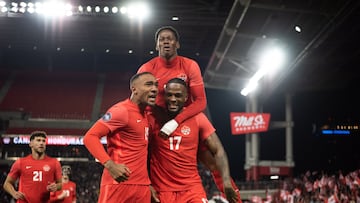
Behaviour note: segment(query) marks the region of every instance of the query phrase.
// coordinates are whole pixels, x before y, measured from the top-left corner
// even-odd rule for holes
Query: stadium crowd
[[[360,168],[352,171],[344,173],[341,170],[335,173],[328,173],[324,171],[308,171],[296,177],[286,178],[279,181],[266,181],[252,182],[238,181],[237,184],[241,192],[247,190],[267,190],[269,191],[265,198],[256,196],[248,199],[243,199],[243,202],[252,202],[256,203],[263,202],[278,202],[295,203],[299,202],[310,203],[316,203],[320,202],[331,203],[360,203]],[[68,165],[71,167],[70,180],[74,181],[77,185],[77,202],[82,203],[91,203],[96,202],[99,192],[99,185],[103,166],[97,162],[93,161],[78,161],[83,158],[93,159],[82,145],[77,146],[65,146],[60,148],[55,146],[48,146],[48,154],[53,157],[74,158],[74,161],[61,161],[61,165]],[[219,195],[218,190],[215,185],[210,171],[199,163],[199,172],[208,198],[210,202],[225,202]],[[29,153],[28,149],[20,145],[2,145],[1,156],[2,161],[13,157],[21,157]],[[0,165],[0,182],[3,183],[9,170],[11,162],[3,161]],[[11,198],[2,188],[0,191],[0,203],[8,203],[12,202]]]
[[[276,193],[268,194],[266,199],[254,195],[251,199],[244,199],[243,202],[260,203],[268,203],[272,202],[279,203],[295,203],[299,202],[304,203],[360,203],[360,168],[345,174],[340,171],[334,174],[328,174],[324,172],[309,171],[297,177],[283,179]],[[62,165],[67,165],[71,166],[71,170],[70,179],[77,184],[77,203],[93,203],[97,201],[100,179],[102,171],[102,166],[96,162],[63,162]],[[212,178],[210,172],[201,165],[199,165],[199,171],[202,178],[204,187],[207,193],[210,202],[226,202],[218,196],[217,190]],[[2,184],[7,176],[9,165],[0,165],[0,180]],[[12,201],[10,196],[2,190],[0,192],[0,202],[5,203],[11,203]],[[238,182],[239,188],[243,188],[241,182]],[[274,185],[270,180],[267,185]],[[265,190],[267,184],[263,185]],[[248,191],[252,188],[246,188]]]
[[[291,203],[360,203],[360,169],[358,169],[344,174],[341,170],[336,173],[330,173],[315,171],[309,171],[297,177],[289,178],[283,180],[281,185],[275,193],[267,194],[265,199],[255,196],[254,196],[249,200],[244,202],[260,203],[261,202],[268,203],[272,202]]]

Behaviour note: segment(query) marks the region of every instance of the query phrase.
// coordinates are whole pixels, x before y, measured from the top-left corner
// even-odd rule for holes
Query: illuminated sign
[[[315,131],[314,132],[319,135],[342,135],[346,136],[355,135],[359,134],[360,126],[356,124],[345,124],[331,123],[327,123],[329,124],[325,124],[320,127],[319,130],[316,130],[316,126],[313,127],[315,127]]]
[[[231,130],[233,135],[250,133],[267,131],[270,121],[270,114],[266,113],[239,113],[231,112],[230,114],[231,126]]]
[[[84,145],[83,140],[83,136],[73,136],[53,135],[48,135],[46,141],[47,145]],[[29,144],[30,142],[30,135],[3,135],[2,138],[4,144],[17,144],[15,145]],[[106,138],[107,137],[102,137],[101,141],[102,145],[107,143]]]
[[[325,135],[349,135],[351,134],[350,130],[322,130],[322,134]]]

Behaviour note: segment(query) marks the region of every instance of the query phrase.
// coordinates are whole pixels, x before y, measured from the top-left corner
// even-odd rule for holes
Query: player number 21
[[[173,137],[169,137],[169,140],[170,150],[179,150],[179,148],[181,141],[182,137],[180,136],[175,136]]]
[[[42,181],[42,171],[33,171],[33,181]]]

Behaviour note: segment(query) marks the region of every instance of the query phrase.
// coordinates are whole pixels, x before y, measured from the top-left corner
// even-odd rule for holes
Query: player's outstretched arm
[[[206,139],[205,143],[209,150],[213,155],[214,156],[207,156],[207,159],[214,159],[214,161],[211,160],[203,160],[206,166],[210,164],[210,170],[213,169],[218,169],[220,172],[223,182],[224,188],[224,192],[227,199],[230,203],[234,203],[238,202],[238,197],[237,193],[233,187],[232,186],[231,181],[230,172],[227,155],[216,133],[214,132]],[[215,162],[215,166],[214,166],[213,162]]]

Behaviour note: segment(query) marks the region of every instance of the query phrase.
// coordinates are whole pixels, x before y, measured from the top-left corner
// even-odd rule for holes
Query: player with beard
[[[185,103],[186,108],[184,110],[168,121],[164,123],[160,130],[159,136],[160,135],[164,137],[169,137],[178,127],[181,123],[195,115],[205,110],[207,103],[203,79],[201,74],[201,70],[198,64],[195,60],[183,56],[179,56],[177,51],[180,47],[180,36],[177,30],[171,26],[163,26],[158,29],[155,34],[155,39],[156,49],[159,55],[143,64],[139,69],[137,73],[144,72],[151,72],[156,77],[159,84],[159,93],[156,102],[157,105],[165,109],[166,107],[164,97],[164,86],[166,82],[173,78],[180,78],[186,82],[189,100]],[[214,165],[215,161],[213,157],[206,147],[200,147],[199,153],[199,159],[211,172],[218,189],[224,194],[223,182],[219,172]],[[241,199],[239,191],[234,181],[232,180],[233,189],[237,191],[239,203],[241,203]]]
[[[61,189],[62,184],[61,183],[62,178],[61,173],[62,172],[60,163],[57,159],[47,156],[45,152],[46,150],[46,133],[43,131],[35,131],[31,133],[29,145],[31,149],[31,154],[25,157],[18,159],[14,162],[6,179],[3,185],[4,190],[10,194],[15,199],[17,203],[47,203],[50,198],[50,192],[54,192]],[[16,182],[19,178],[18,189],[16,191]]]
[[[173,119],[186,108],[184,106],[188,98],[186,83],[182,79],[174,78],[167,83],[164,89],[165,102],[167,107],[166,112],[161,108],[157,108],[153,110],[153,114],[149,118],[151,125],[151,131],[154,136],[150,136],[150,176],[152,185],[156,192],[152,196],[155,201],[159,202],[183,202],[202,203],[207,202],[207,197],[198,170],[197,163],[197,156],[199,145],[202,144],[207,147],[213,155],[217,169],[219,170],[223,181],[223,186],[227,200],[232,203],[238,202],[238,197],[236,192],[232,187],[227,156],[213,126],[204,113],[200,113],[182,122],[176,130],[168,137],[159,136],[161,126],[169,120]]]
[[[150,105],[155,105],[155,99],[158,91],[156,78],[150,72],[145,72],[134,75],[130,80],[131,97],[116,104],[109,108],[105,115],[94,124],[87,132],[84,137],[84,144],[89,151],[104,167],[100,187],[100,191],[98,203],[119,203],[140,202],[145,203],[151,201],[150,184],[147,165],[148,151],[149,124],[146,114],[146,107]],[[100,140],[103,136],[107,138],[107,149],[106,151]]]

